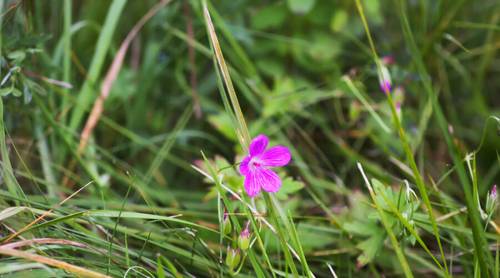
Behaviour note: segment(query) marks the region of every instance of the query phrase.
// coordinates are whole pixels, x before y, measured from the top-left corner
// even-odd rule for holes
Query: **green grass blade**
[[[242,112],[228,69],[224,58],[220,46],[208,9],[206,4],[206,0],[203,0],[203,11],[206,25],[212,47],[214,54],[214,59],[216,60],[222,75],[222,78],[225,84],[227,92],[231,101],[232,107],[238,123],[238,132],[239,130],[238,139],[240,140],[242,147],[246,150],[250,142],[251,137],[248,131],[247,125]]]
[[[85,111],[87,111],[91,104],[93,99],[97,96],[97,92],[99,77],[107,53],[120,16],[127,1],[125,0],[114,0],[109,8],[104,25],[101,31],[97,42],[95,51],[84,83],[78,95],[77,101],[72,114],[69,126],[71,131],[76,131],[80,124],[84,115]]]
[[[9,152],[7,148],[6,139],[6,131],[5,133],[6,128],[4,124],[4,109],[3,100],[0,96],[0,151],[3,163],[2,164],[3,179],[4,179],[6,185],[9,192],[14,195],[25,198],[24,193],[15,176],[9,156]]]
[[[269,214],[271,218],[275,225],[274,226],[277,232],[277,236],[281,246],[281,248],[284,254],[287,268],[289,268],[295,277],[300,276],[293,260],[293,258],[286,241],[287,236],[280,222],[276,212],[276,209],[273,204],[270,195],[264,192],[264,198],[266,202],[267,207],[269,210]]]
[[[63,44],[64,51],[63,60],[63,81],[71,84],[71,57],[72,53],[71,46],[71,36],[72,36],[71,32],[72,12],[72,0],[64,0],[63,7],[64,11]],[[69,90],[65,90],[66,93],[62,100],[62,104],[61,106],[63,110],[68,106],[69,100],[68,93],[69,95]],[[64,114],[63,119],[63,122],[66,122]]]
[[[389,133],[390,129],[384,122],[365,98],[361,92],[356,88],[352,81],[349,77],[346,76],[341,79],[347,84],[348,87],[355,96],[363,105],[368,111],[384,131]]]

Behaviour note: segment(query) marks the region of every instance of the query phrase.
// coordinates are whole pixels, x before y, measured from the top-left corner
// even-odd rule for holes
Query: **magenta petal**
[[[249,165],[248,165],[251,158],[252,157],[248,156],[244,158],[240,164],[239,169],[240,173],[243,175],[247,175],[249,171]]]
[[[254,138],[250,144],[250,149],[249,151],[251,156],[255,156],[260,154],[263,153],[267,146],[269,141],[268,137],[262,134]]]
[[[260,160],[261,160],[263,165],[269,167],[279,167],[284,166],[288,164],[291,158],[291,154],[288,148],[284,146],[276,146],[271,148],[266,151],[260,156]]]
[[[255,174],[256,171],[252,171],[254,172],[248,172],[248,175],[245,176],[244,185],[245,190],[249,197],[253,197],[260,193],[261,188],[257,181],[258,179]]]
[[[272,193],[276,192],[280,189],[282,182],[280,178],[276,173],[271,170],[267,169],[263,169],[260,171],[258,171],[260,176],[261,176],[261,180],[264,182],[261,185],[262,189],[268,192]]]
[[[252,171],[250,171],[245,180],[245,189],[247,193],[250,197],[254,197],[256,195],[260,192],[261,188],[268,192],[276,192],[280,189],[281,185],[281,180],[279,176],[271,170],[263,168],[259,168]]]

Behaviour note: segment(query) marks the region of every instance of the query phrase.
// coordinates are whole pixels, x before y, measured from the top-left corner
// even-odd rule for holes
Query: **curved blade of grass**
[[[54,208],[52,208],[46,211],[37,218],[16,232],[7,237],[4,242],[8,242],[22,233],[26,231],[31,227],[42,220],[47,216],[53,212]],[[55,208],[62,206],[64,203],[75,196],[84,189],[91,184],[93,182],[89,182],[66,198],[56,205]]]
[[[37,110],[35,118],[35,125],[34,130],[37,141],[38,150],[40,154],[41,159],[42,169],[46,181],[47,188],[47,192],[49,197],[53,198],[57,197],[57,191],[58,189],[56,185],[56,179],[53,171],[51,166],[52,160],[50,151],[46,136],[43,132],[43,125],[40,119],[40,112]]]
[[[193,112],[193,108],[190,104],[184,111],[180,118],[176,124],[172,132],[166,139],[161,148],[158,152],[148,170],[145,176],[145,183],[148,184],[156,171],[159,169],[165,158],[169,153],[172,147],[179,132],[184,129],[188,122]]]
[[[346,76],[345,75],[342,79],[346,84],[351,91],[355,96],[363,105],[365,107],[375,120],[382,128],[385,132],[390,133],[390,129],[384,122],[369,103],[368,102],[363,95],[355,86],[350,78]]]
[[[225,61],[220,46],[207,6],[206,0],[203,0],[203,12],[208,33],[214,54],[214,58],[217,62],[230,99],[231,100],[232,108],[236,117],[238,125],[239,137],[242,147],[246,150],[250,142],[250,136],[236,93]]]
[[[253,214],[247,207],[244,207],[246,213],[248,218],[250,221],[252,229],[253,230],[256,237],[257,242],[261,250],[265,260],[273,277],[277,277],[276,276],[274,272],[274,269],[269,258],[269,256],[263,242],[262,238],[260,234],[260,231],[257,225],[257,223]]]
[[[5,128],[3,117],[4,111],[3,100],[0,96],[0,151],[3,164],[2,170],[3,174],[3,178],[7,187],[8,191],[12,194],[24,198],[26,198],[24,193],[16,178],[15,177],[12,166],[9,156],[9,152],[6,145]]]
[[[13,172],[13,169],[10,160],[5,138],[6,130],[4,122],[4,108],[3,99],[4,98],[0,97],[0,153],[3,163],[2,169],[3,175],[2,175],[8,190],[11,194],[25,199],[26,197]],[[3,47],[2,34],[3,19],[4,15],[0,16],[0,57],[4,56],[2,52]],[[4,0],[0,0],[0,12],[3,13]],[[1,75],[1,68],[0,73]]]
[[[271,198],[268,193],[264,193],[264,197],[267,207],[269,210],[269,214],[274,223],[277,232],[277,236],[282,248],[281,248],[284,254],[287,267],[289,267],[295,277],[300,276],[294,262],[292,255],[288,247],[287,243],[285,239],[286,238],[285,233],[277,216],[275,207],[273,205]]]
[[[114,0],[109,8],[104,25],[100,33],[97,43],[94,56],[93,56],[89,70],[84,83],[78,95],[78,98],[69,123],[70,130],[75,131],[80,124],[85,112],[89,107],[92,100],[95,95],[94,91],[95,91],[94,87],[97,82],[107,53],[119,18],[124,7],[127,1],[125,0]]]
[[[300,242],[300,239],[296,228],[293,222],[293,218],[290,212],[289,211],[287,221],[290,223],[287,228],[290,228],[292,241],[296,248],[302,265],[305,269],[304,270],[307,277],[314,277],[314,275],[310,269],[309,265],[306,258],[304,251]]]
[[[64,51],[63,62],[63,81],[71,85],[71,33],[72,11],[72,0],[64,0],[63,4],[64,14],[63,18],[64,22],[63,28],[63,39],[62,39]],[[69,100],[68,96],[69,90],[65,90],[65,94],[62,100],[61,106],[64,110],[66,106],[67,107]],[[62,114],[63,122],[66,122],[66,114]]]
[[[96,99],[82,131],[78,148],[78,153],[83,152],[89,140],[91,135],[97,124],[104,110],[104,104],[109,95],[114,84],[123,65],[123,62],[130,45],[147,22],[155,15],[166,5],[171,1],[169,0],[162,0],[148,10],[148,11],[134,26],[123,41],[107,72],[102,84],[100,94]]]
[[[32,261],[38,262],[43,264],[52,266],[58,268],[63,269],[80,277],[101,278],[111,278],[109,276],[77,266],[58,260],[34,254],[29,252],[23,251],[19,251],[14,249],[8,248],[4,248],[0,247],[0,254],[4,255],[9,256],[17,257]]]

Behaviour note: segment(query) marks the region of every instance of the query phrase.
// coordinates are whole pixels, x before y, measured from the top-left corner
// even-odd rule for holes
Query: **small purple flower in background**
[[[244,182],[244,186],[245,190],[250,197],[254,197],[260,193],[261,189],[268,192],[277,192],[280,188],[282,183],[280,177],[273,171],[269,168],[276,167],[281,167],[287,165],[291,158],[290,150],[284,146],[275,146],[266,150],[269,140],[267,136],[261,134],[254,138],[250,144],[249,155],[244,158],[239,167],[240,173],[245,177]]]
[[[391,92],[392,87],[392,83],[390,73],[387,67],[382,63],[380,63],[379,73],[378,73],[380,89],[385,93],[388,94]]]
[[[491,198],[494,200],[496,200],[497,196],[497,185],[495,184],[492,188],[490,194],[491,194]]]

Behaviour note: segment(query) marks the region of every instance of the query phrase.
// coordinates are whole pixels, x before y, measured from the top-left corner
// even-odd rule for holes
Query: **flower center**
[[[249,163],[250,169],[255,170],[257,168],[262,167],[262,162],[257,158],[252,158]]]

